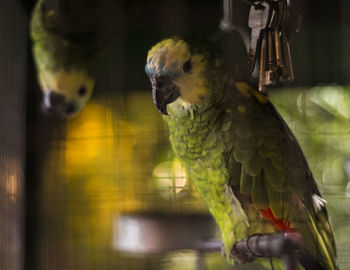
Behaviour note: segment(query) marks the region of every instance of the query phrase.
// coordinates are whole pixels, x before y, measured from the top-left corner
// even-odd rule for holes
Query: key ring
[[[262,0],[264,1],[258,0],[260,1],[248,0],[240,0],[243,2],[253,6],[257,9],[261,9],[263,10],[266,8],[261,4],[264,2],[268,2],[265,0],[266,1]],[[259,3],[256,3],[257,2]]]

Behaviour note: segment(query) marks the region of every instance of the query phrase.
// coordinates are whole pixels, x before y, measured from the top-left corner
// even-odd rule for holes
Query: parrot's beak
[[[171,81],[168,77],[164,76],[154,77],[156,76],[150,76],[151,84],[152,82],[152,87],[153,101],[157,108],[159,112],[165,115],[168,115],[167,109],[167,105],[171,103],[177,99],[180,95],[179,88],[171,82]]]

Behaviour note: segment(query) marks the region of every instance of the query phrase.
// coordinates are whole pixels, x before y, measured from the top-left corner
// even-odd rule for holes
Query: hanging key
[[[274,36],[274,31],[278,26],[277,15],[278,17],[277,11],[278,13],[277,7],[278,3],[274,2],[269,2],[269,16],[265,31],[266,47],[265,56],[264,54],[265,60],[265,68],[264,73],[262,80],[264,83],[264,85],[273,85],[277,82],[278,78],[276,59],[275,47]]]
[[[268,64],[267,66],[267,70],[265,71],[266,75],[265,85],[274,85],[278,76],[277,75],[277,70],[275,54],[274,47],[273,37],[273,33],[271,29],[266,30],[267,48],[267,53],[266,60]]]
[[[278,68],[278,70],[280,70],[284,68],[284,63],[282,53],[281,43],[280,36],[280,32],[278,28],[274,29],[273,34],[275,50],[276,64]]]
[[[273,79],[271,80],[271,84],[275,84],[280,81],[281,75],[284,69],[284,62],[282,52],[281,42],[280,35],[280,29],[283,22],[284,8],[284,0],[280,0],[277,2],[271,2],[270,9],[274,11],[273,21],[271,21],[271,25],[270,29],[271,33],[270,35],[271,45],[270,51],[272,51],[273,55],[273,61],[272,65],[273,73]]]
[[[261,37],[260,57],[259,72],[259,91],[263,92],[264,94],[266,91],[266,87],[267,82],[266,74],[267,76],[266,70],[267,58],[267,35],[266,30],[262,30]]]
[[[283,0],[280,0],[277,5],[277,9],[276,26],[273,31],[274,46],[275,51],[276,65],[278,70],[279,76],[281,72],[281,71],[284,67],[284,63],[282,53],[281,43],[280,36],[280,29],[283,22],[283,18],[284,2]]]
[[[292,63],[291,58],[289,41],[287,35],[285,31],[281,31],[281,37],[283,58],[285,63],[283,72],[281,77],[281,81],[293,82],[294,78]]]
[[[258,5],[251,5],[251,7],[249,15],[248,25],[251,29],[251,40],[248,59],[248,69],[251,74],[254,70],[256,59],[256,55],[259,50],[259,48],[261,45],[261,30],[262,30],[266,27],[267,19],[268,21],[269,9],[269,5],[266,3],[262,3]]]
[[[283,3],[283,20],[280,27],[280,28],[281,50],[284,63],[284,65],[281,74],[280,81],[284,81],[291,82],[295,79],[294,78],[292,63],[290,51],[290,46],[287,32],[284,26],[288,19],[289,13],[287,2],[287,0],[281,0]]]
[[[289,11],[288,0],[269,0],[267,1],[259,2],[259,4],[252,4],[250,11],[248,24],[251,29],[251,41],[249,53],[248,65],[250,73],[253,72],[256,62],[258,62],[260,67],[259,78],[259,90],[265,93],[267,85],[273,85],[278,82],[293,81],[294,78],[291,58],[287,24],[286,23],[289,19]],[[260,56],[259,62],[255,60]]]

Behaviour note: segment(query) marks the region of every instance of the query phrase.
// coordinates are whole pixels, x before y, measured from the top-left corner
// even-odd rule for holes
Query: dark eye
[[[87,88],[85,86],[81,86],[78,90],[78,95],[80,96],[84,96],[87,92]]]
[[[192,68],[192,64],[191,60],[187,60],[184,64],[183,67],[183,71],[184,73],[188,73],[190,72]]]

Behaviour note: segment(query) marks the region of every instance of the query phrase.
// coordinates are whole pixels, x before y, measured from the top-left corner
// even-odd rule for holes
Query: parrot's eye
[[[183,69],[182,67],[184,73],[188,73],[190,72],[192,68],[192,64],[191,60],[187,60],[183,65]]]
[[[80,96],[84,96],[87,92],[87,90],[85,86],[81,86],[78,90],[78,95]]]

